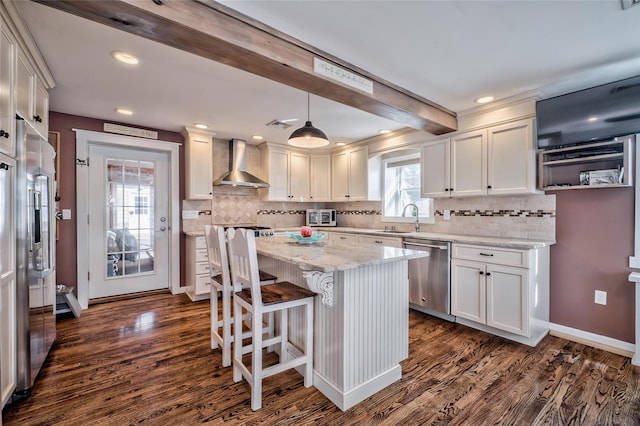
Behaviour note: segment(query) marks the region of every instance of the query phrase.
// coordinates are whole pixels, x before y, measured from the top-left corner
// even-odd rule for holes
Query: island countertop
[[[331,242],[326,239],[312,244],[301,244],[286,236],[277,236],[273,237],[256,239],[256,249],[258,254],[294,264],[303,269],[324,272],[339,271],[358,268],[363,266],[376,265],[404,260],[416,259],[429,256],[427,252],[381,246],[357,245]]]

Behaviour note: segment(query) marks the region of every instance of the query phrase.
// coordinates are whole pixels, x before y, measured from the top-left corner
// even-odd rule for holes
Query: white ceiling
[[[472,108],[477,96],[490,95],[503,99],[533,90],[542,90],[543,96],[552,96],[640,74],[640,5],[623,11],[620,0],[529,1],[523,0],[501,1],[264,1],[224,0],[224,4],[451,110],[458,112]],[[270,141],[284,143],[291,132],[306,121],[306,93],[239,70],[31,2],[19,1],[18,6],[58,85],[50,91],[50,110],[173,131],[197,122],[207,123],[221,139],[237,137],[250,140],[251,135],[260,134]],[[351,142],[375,135],[380,128],[400,129],[403,125],[311,95],[311,121],[326,133],[332,142]],[[116,63],[109,54],[116,49],[137,55],[142,63],[134,68]],[[299,118],[290,129],[268,128],[265,124],[274,119]],[[136,112],[131,118],[116,114],[115,107],[126,107]]]

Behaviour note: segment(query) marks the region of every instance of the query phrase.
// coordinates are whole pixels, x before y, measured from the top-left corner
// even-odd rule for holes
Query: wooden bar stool
[[[243,309],[251,314],[253,318],[261,318],[266,313],[280,312],[279,335],[263,340],[262,321],[251,321],[251,343],[244,346],[241,332],[242,322],[238,321],[234,322],[234,341],[233,374],[235,382],[240,382],[244,376],[251,388],[251,407],[254,411],[262,407],[262,380],[267,377],[298,366],[303,366],[304,387],[312,386],[313,362],[313,306],[315,293],[288,282],[279,282],[261,286],[259,280],[255,235],[243,229],[229,229],[227,232],[232,280],[234,287],[234,317],[241,317]],[[288,308],[303,306],[305,311],[305,325],[304,348],[297,348],[290,343],[288,337]],[[264,368],[262,364],[262,348],[278,344],[281,358],[277,364]],[[244,364],[242,358],[243,354],[251,352],[251,370]]]
[[[234,321],[232,313],[232,300],[233,287],[231,282],[224,227],[208,224],[205,228],[205,237],[211,277],[211,292],[210,296],[211,312],[211,348],[215,349],[220,345],[222,352],[222,363],[223,367],[231,366],[232,325]],[[260,284],[269,284],[275,282],[276,277],[260,271]],[[264,331],[273,336],[273,316],[271,314]],[[247,315],[243,320],[247,320],[251,317]],[[220,308],[222,308],[222,316],[220,319]],[[249,331],[245,335],[250,336]]]

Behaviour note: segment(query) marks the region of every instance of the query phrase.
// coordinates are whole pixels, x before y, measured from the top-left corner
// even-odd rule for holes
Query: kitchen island
[[[389,247],[350,245],[322,241],[311,244],[300,244],[285,236],[255,239],[261,269],[277,276],[279,281],[285,280],[319,293],[314,306],[314,386],[342,410],[346,410],[401,378],[402,373],[400,362],[408,357],[408,313],[409,309],[408,260],[427,256],[428,253]],[[289,314],[289,335],[294,344],[303,342],[299,332],[303,319],[300,311]]]

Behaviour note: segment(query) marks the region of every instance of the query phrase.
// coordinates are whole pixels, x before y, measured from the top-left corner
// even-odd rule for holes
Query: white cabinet
[[[263,167],[266,167],[266,175],[269,183],[269,187],[265,192],[264,200],[271,201],[309,201],[310,195],[310,156],[306,154],[290,150],[275,148],[266,144],[261,144],[260,148],[262,155],[262,159]]]
[[[459,244],[453,244],[451,267],[451,313],[456,316],[458,322],[527,344],[534,346],[548,333],[549,301],[549,252],[547,247],[528,250],[523,250]]]
[[[16,66],[15,91],[14,93],[16,113],[26,120],[43,138],[48,139],[49,96],[45,87],[38,78],[21,51],[18,50]]]
[[[328,238],[331,243],[344,244],[356,244],[358,241],[358,235],[349,233],[337,232],[328,232]]]
[[[366,145],[332,154],[331,161],[331,198],[335,201],[352,201],[375,200],[380,199],[380,159],[379,157],[370,161],[368,158],[368,151]]]
[[[312,155],[310,158],[310,185],[309,200],[316,202],[331,201],[331,155]]]
[[[425,143],[421,148],[421,197],[455,197],[530,193],[535,192],[535,155],[533,119],[525,119],[505,124],[458,134],[448,138],[440,139]]]
[[[15,44],[3,29],[0,33],[0,151],[12,157],[15,157],[15,140],[14,127],[15,118],[13,93],[14,85],[15,55],[16,57]]]
[[[16,387],[17,374],[16,307],[16,253],[14,216],[15,198],[14,194],[16,162],[12,159],[0,154],[0,162],[3,166],[0,170],[0,204],[3,209],[3,219],[0,223],[0,239],[3,243],[0,253],[0,400],[0,409],[5,405]]]
[[[210,298],[210,293],[211,279],[206,246],[206,241],[204,236],[187,236],[186,241],[186,295],[193,301],[198,301]]]
[[[189,200],[206,200],[212,198],[213,170],[213,137],[215,133],[209,132],[194,128],[183,128],[182,133],[185,139],[185,198]]]
[[[365,245],[369,245],[384,246],[389,247],[402,248],[402,238],[392,237],[383,237],[371,235],[358,235],[358,243]]]

